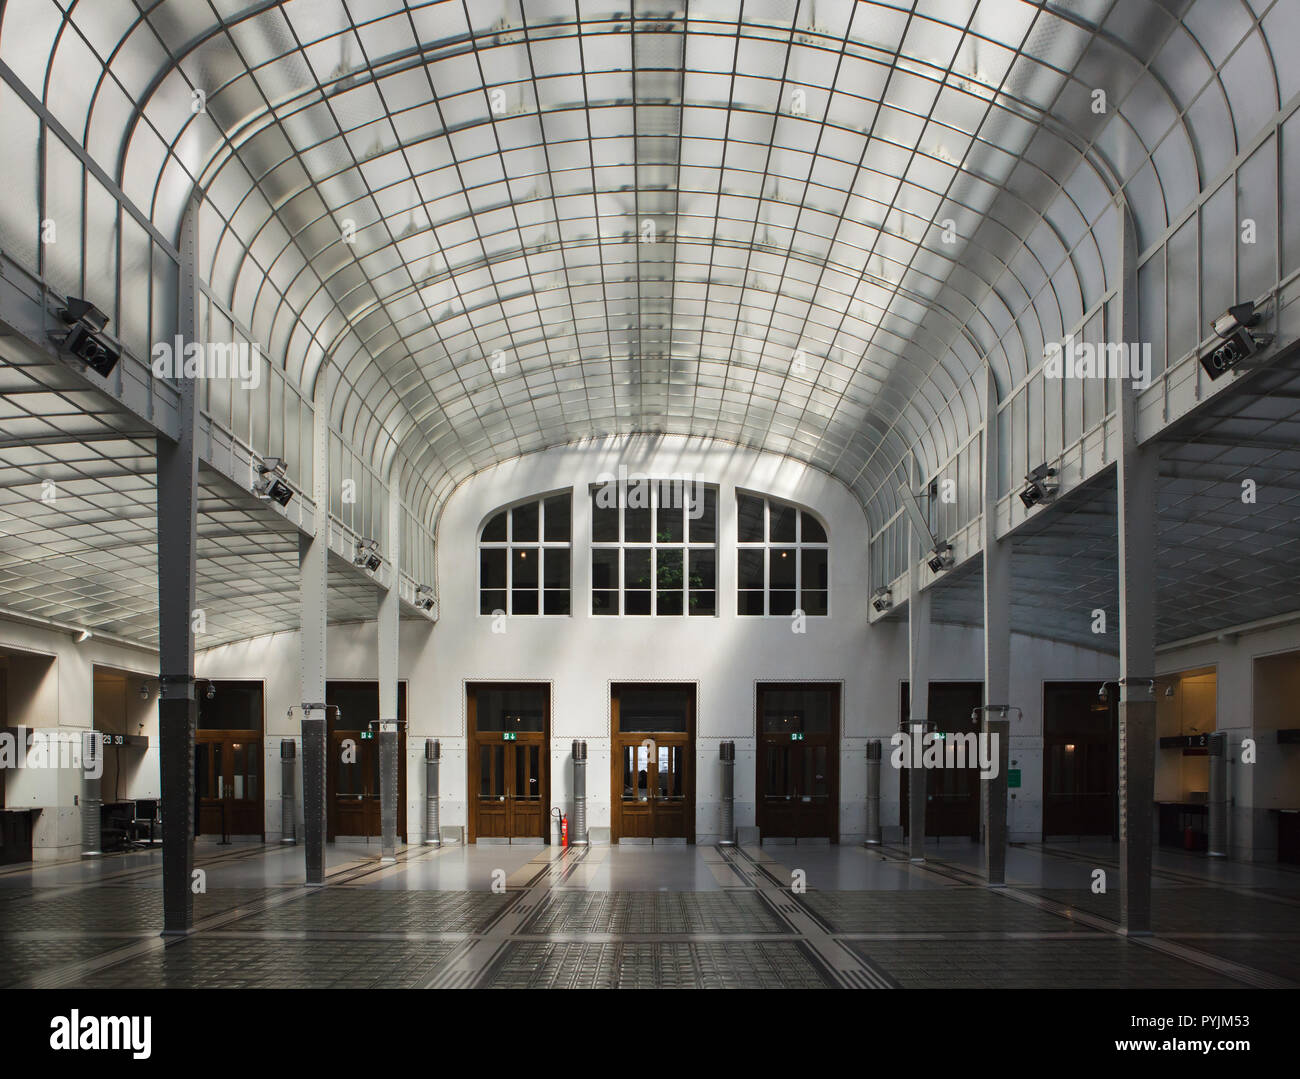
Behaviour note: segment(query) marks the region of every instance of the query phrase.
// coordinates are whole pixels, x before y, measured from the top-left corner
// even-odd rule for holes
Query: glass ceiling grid
[[[1009,387],[1035,367],[1041,344],[1096,305],[1107,287],[1106,183],[1124,186],[1143,239],[1158,238],[1269,119],[1283,83],[1262,25],[1291,26],[1279,4],[1178,7],[1100,0],[1048,7],[983,0],[942,6],[701,0],[596,13],[572,0],[508,2],[309,0],[240,8],[236,0],[121,8],[82,3],[65,13],[40,0],[8,0],[6,60],[169,236],[192,174],[201,177],[217,229],[208,255],[214,294],[303,385],[327,362],[340,374],[329,421],[377,463],[399,451],[425,481],[412,501],[432,520],[455,482],[503,457],[586,436],[651,428],[715,435],[799,457],[840,476],[872,502],[908,448],[939,464],[981,420],[970,374],[986,357]],[[1101,64],[1114,92],[1105,119],[1091,116],[1086,99]],[[934,229],[943,212],[959,221],[960,247],[945,253]],[[795,119],[784,104],[797,87],[823,106]],[[638,243],[641,219],[670,222],[653,246]],[[339,219],[359,217],[357,246],[340,243]],[[210,112],[191,116],[188,92],[206,88]],[[487,361],[497,349],[513,358],[504,378]],[[802,346],[811,369],[802,377],[789,363]],[[510,106],[498,116],[488,101],[497,88]],[[18,34],[36,43],[24,56],[11,43]]]

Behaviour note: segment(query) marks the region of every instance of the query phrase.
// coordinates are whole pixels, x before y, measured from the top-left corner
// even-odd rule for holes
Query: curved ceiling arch
[[[1157,241],[1281,103],[1284,83],[1260,14],[1246,4],[1084,0],[1046,6],[1014,0],[965,0],[932,14],[910,5],[839,0],[704,0],[578,10],[574,0],[293,0],[289,3],[74,1],[65,13],[49,0],[8,0],[0,27],[0,53],[167,235],[175,235],[189,180],[203,183],[205,279],[300,385],[311,387],[323,363],[337,367],[330,422],[377,459],[400,454],[437,491],[499,454],[566,441],[600,428],[708,433],[798,457],[845,480],[866,500],[888,482],[904,452],[938,464],[980,421],[972,375],[987,361],[1007,389],[1033,369],[1046,343],[1075,325],[1113,283],[1116,187],[1132,208],[1142,248]],[[510,354],[505,377],[482,378],[497,353]],[[25,55],[17,57],[6,27],[22,23]],[[79,80],[53,76],[73,63],[87,71]],[[351,213],[357,230],[345,245],[341,219]],[[1108,108],[1093,111],[1097,88],[1108,90]]]

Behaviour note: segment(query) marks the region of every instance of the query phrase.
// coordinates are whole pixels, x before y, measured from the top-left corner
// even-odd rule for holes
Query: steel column
[[[919,724],[924,732],[928,725],[928,693],[930,677],[930,593],[921,589],[921,560],[925,547],[925,539],[909,521],[908,627],[909,635],[909,693],[910,709],[909,728]],[[920,761],[912,761],[907,776],[909,784],[909,850],[911,861],[923,863],[926,821],[927,776]],[[915,492],[921,481],[918,466],[913,456],[908,464],[911,487]]]
[[[865,845],[881,845],[880,806],[880,775],[882,748],[881,739],[873,738],[866,742],[866,830]]]
[[[984,660],[984,705],[981,732],[997,746],[998,771],[995,777],[981,780],[981,803],[984,844],[984,865],[988,884],[999,885],[1005,882],[1008,798],[1007,773],[1010,727],[1004,711],[999,717],[989,707],[1008,704],[1010,693],[1010,627],[1012,576],[1010,544],[998,541],[996,523],[998,461],[997,428],[998,389],[992,367],[985,367],[984,426],[982,437],[982,512]]]
[[[389,584],[380,597],[377,628],[378,646],[379,705],[380,732],[378,742],[380,762],[381,834],[381,861],[393,861],[396,857],[399,780],[398,686],[400,607],[401,523],[398,484],[390,479],[387,489],[387,521],[384,553],[389,561]]]
[[[313,536],[299,536],[301,673],[303,790],[302,795],[304,821],[303,838],[306,884],[324,884],[324,845],[327,832],[326,813],[326,766],[327,716],[323,706],[326,700],[326,659],[330,478],[327,404],[331,379],[327,371],[317,384],[313,410],[313,495],[316,508]]]
[[[159,711],[161,799],[162,803],[164,933],[186,933],[193,926],[193,896],[195,785],[194,763],[197,710],[194,681],[194,642],[192,621],[196,598],[196,559],[198,459],[195,436],[197,420],[195,380],[184,377],[177,379],[179,419],[177,440],[156,437],[156,493],[160,695]],[[182,221],[180,252],[178,334],[187,345],[199,342],[197,250],[198,204],[192,197]]]
[[[1120,922],[1122,932],[1146,935],[1151,930],[1151,878],[1156,728],[1156,704],[1153,694],[1157,526],[1156,503],[1159,455],[1154,446],[1141,446],[1137,430],[1137,393],[1130,379],[1122,379],[1117,387],[1119,399],[1120,455],[1117,466],[1120,667],[1119,742]],[[1136,239],[1131,216],[1120,195],[1121,247],[1120,317],[1115,336],[1119,342],[1138,341],[1136,262]]]

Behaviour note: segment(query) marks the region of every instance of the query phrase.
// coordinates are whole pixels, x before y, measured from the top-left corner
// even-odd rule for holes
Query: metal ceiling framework
[[[0,131],[19,174],[0,213],[0,246],[54,287],[98,299],[132,353],[142,358],[175,320],[166,254],[197,185],[206,329],[258,341],[283,382],[308,403],[323,386],[330,426],[378,476],[400,458],[404,500],[429,528],[457,483],[504,458],[592,436],[649,431],[713,437],[797,458],[842,480],[859,495],[876,530],[894,513],[901,465],[913,454],[925,476],[942,467],[984,424],[977,384],[988,363],[1004,400],[1040,367],[1044,348],[1107,307],[1117,289],[1117,194],[1129,208],[1147,258],[1300,90],[1300,75],[1273,56],[1300,32],[1300,6],[1291,0],[854,3],[849,0],[680,0],[675,3],[487,0],[159,0],[6,0],[0,13]],[[265,521],[267,559],[277,557],[276,522]],[[62,229],[59,244],[39,242],[49,220]],[[301,431],[283,431],[282,446],[303,446]],[[1144,319],[1163,319],[1163,291]],[[70,458],[95,461],[92,440]],[[1194,249],[1198,272],[1215,254]]]

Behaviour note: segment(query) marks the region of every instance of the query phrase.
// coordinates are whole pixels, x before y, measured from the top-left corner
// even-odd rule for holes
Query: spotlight
[[[83,643],[93,636],[92,632],[88,629],[81,629],[77,638],[76,637],[77,643]]]
[[[415,604],[419,609],[427,612],[432,610],[435,602],[432,587],[428,585],[419,585],[416,591]]]
[[[141,700],[146,701],[150,700],[150,690],[147,682],[140,685],[139,694]]]
[[[878,613],[891,609],[893,605],[892,594],[890,588],[880,588],[872,595],[871,602],[873,607]]]
[[[1200,363],[1211,379],[1215,380],[1273,341],[1273,334],[1259,334],[1251,332],[1251,328],[1259,323],[1261,317],[1253,302],[1243,302],[1233,306],[1211,323],[1213,331],[1223,342],[1208,353],[1200,357]]]
[[[1031,509],[1036,505],[1051,499],[1059,492],[1059,484],[1055,479],[1058,471],[1045,463],[1033,469],[1025,478],[1027,486],[1018,494],[1026,509]]]
[[[371,539],[362,539],[358,541],[356,552],[354,556],[354,565],[372,572],[376,571],[382,566],[382,559],[378,552],[377,540]]]
[[[74,355],[102,377],[107,378],[118,362],[122,354],[122,346],[104,332],[110,318],[88,301],[67,296],[66,307],[58,312],[60,319],[72,328],[61,342],[63,348]]]
[[[951,545],[946,542],[938,542],[927,557],[927,564],[933,573],[938,573],[951,568],[955,561]]]
[[[1098,695],[1098,699],[1103,703],[1109,703],[1110,697],[1109,684],[1105,683],[1099,688]]]
[[[210,680],[205,694],[206,699],[210,700],[214,699],[216,695],[215,686]]]
[[[275,457],[267,457],[258,466],[259,479],[254,483],[254,493],[263,500],[272,500],[284,507],[293,497],[293,489],[284,481],[285,465],[283,459]]]
[[[1174,695],[1174,686],[1171,684],[1166,686],[1165,692],[1164,694],[1166,698],[1172,698]]]

